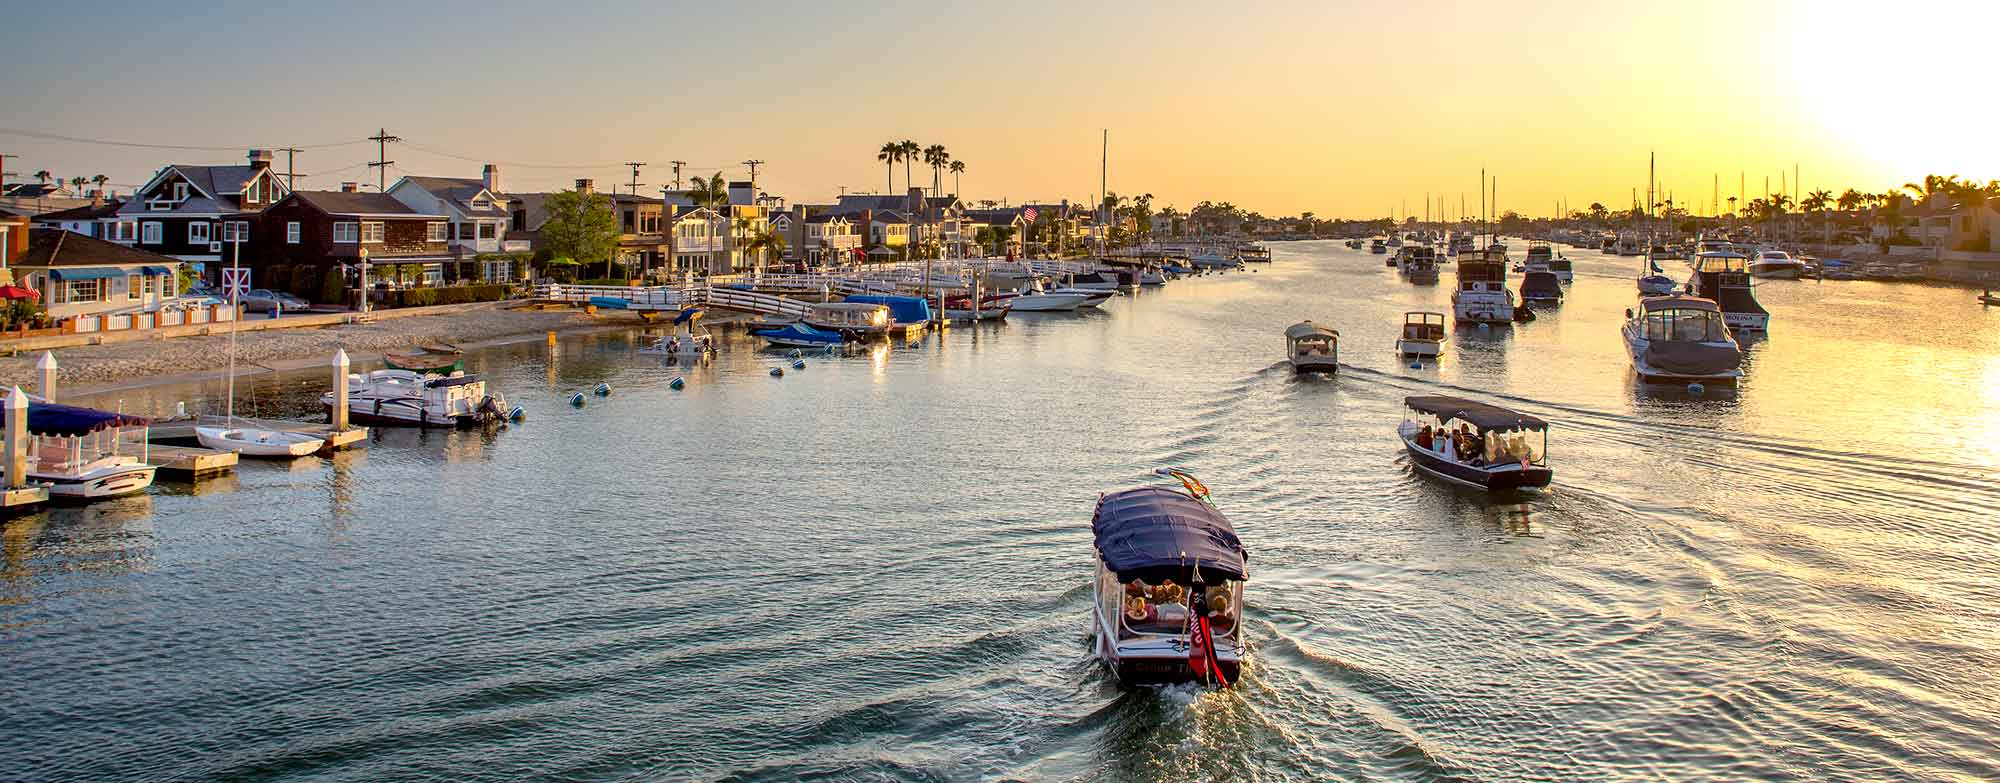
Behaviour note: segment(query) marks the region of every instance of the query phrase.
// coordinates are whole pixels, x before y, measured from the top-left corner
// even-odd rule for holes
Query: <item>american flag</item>
[[[1031,223],[1038,221],[1039,211],[1034,207],[1030,206],[1024,208],[1021,214],[1024,222]]]

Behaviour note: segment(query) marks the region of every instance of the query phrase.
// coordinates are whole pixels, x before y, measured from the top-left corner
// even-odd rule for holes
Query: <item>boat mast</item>
[[[233,428],[233,405],[238,325],[241,317],[240,296],[243,282],[240,273],[241,233],[232,242],[233,251],[232,255],[231,274],[233,285],[231,289],[231,304],[232,308],[228,363],[228,372],[225,411],[225,428]]]

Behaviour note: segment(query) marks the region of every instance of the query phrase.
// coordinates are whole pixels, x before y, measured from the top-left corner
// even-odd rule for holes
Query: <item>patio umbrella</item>
[[[40,295],[37,290],[11,285],[0,286],[0,299],[15,300],[13,299],[38,300]]]

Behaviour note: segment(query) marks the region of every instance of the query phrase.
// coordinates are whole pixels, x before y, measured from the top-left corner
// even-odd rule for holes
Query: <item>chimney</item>
[[[267,169],[271,166],[273,157],[271,150],[257,149],[251,149],[246,156],[253,171]]]
[[[349,193],[359,192],[359,182],[348,181],[340,183],[340,192]]]
[[[500,172],[498,166],[494,164],[484,164],[482,178],[483,187],[497,195],[502,192]]]
[[[590,193],[594,192],[594,180],[586,178],[580,178],[575,180],[575,191],[582,193]]]

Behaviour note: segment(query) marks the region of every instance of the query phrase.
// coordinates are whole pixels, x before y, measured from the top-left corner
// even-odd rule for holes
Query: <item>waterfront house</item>
[[[667,202],[663,199],[626,193],[605,194],[619,229],[613,257],[636,278],[657,270],[670,270],[669,239],[667,235]],[[514,210],[506,241],[513,243],[526,241],[528,249],[539,249],[539,234],[548,217],[546,202],[553,193],[527,193],[513,195]],[[594,179],[577,179],[574,192],[596,193]],[[575,259],[581,262],[596,263],[603,259]]]
[[[291,192],[281,177],[271,170],[271,153],[267,150],[250,150],[247,164],[222,166],[171,164],[162,168],[119,208],[116,221],[137,223],[133,243],[141,249],[172,256],[193,264],[197,273],[213,282],[220,277],[211,267],[225,260],[224,245],[242,238],[246,263],[257,249],[249,235],[260,214]]]
[[[33,218],[35,225],[45,227],[71,231],[95,238],[127,243],[133,242],[136,235],[136,222],[121,218],[118,213],[123,205],[122,201],[115,200],[107,202],[100,199],[93,199],[93,203],[83,206],[39,214]]]
[[[57,322],[122,312],[151,312],[179,298],[178,273],[183,262],[173,257],[56,228],[28,228],[18,223],[2,233],[6,240],[4,262],[23,287],[35,289],[50,317]]]
[[[726,235],[730,222],[720,211],[706,207],[691,207],[667,203],[664,214],[669,237],[667,272],[673,276],[719,274],[734,270],[725,259]]]
[[[477,277],[490,282],[507,282],[512,278],[512,259],[493,257],[498,254],[526,253],[533,250],[534,231],[528,228],[528,206],[504,191],[499,166],[486,164],[479,178],[405,176],[390,186],[386,192],[418,213],[446,215],[448,226],[446,232],[449,251],[460,263],[479,262]]]
[[[30,222],[28,217],[0,207],[0,285],[13,285],[15,281],[9,259],[18,254],[14,249],[14,243],[26,235],[30,228]]]
[[[389,194],[361,192],[350,182],[339,191],[295,191],[265,211],[255,242],[263,248],[253,278],[254,285],[317,293],[327,272],[338,267],[353,281],[364,250],[370,266],[371,280],[403,285],[439,285],[447,281],[446,266],[456,260],[449,246],[449,217],[445,214],[420,212]]]
[[[862,245],[860,234],[853,219],[847,215],[833,212],[830,205],[795,205],[791,210],[776,213],[769,220],[770,230],[786,239],[785,259],[788,264],[815,267],[846,265],[857,262],[857,251]]]

